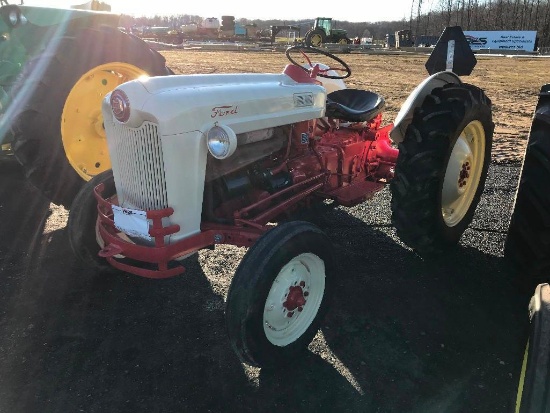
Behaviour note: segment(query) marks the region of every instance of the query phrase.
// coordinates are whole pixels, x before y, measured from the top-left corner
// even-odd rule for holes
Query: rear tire
[[[517,413],[541,413],[550,411],[550,292],[550,286],[546,284],[539,284],[529,304],[530,326],[530,335],[523,362],[520,382],[518,388],[518,393],[516,409]]]
[[[76,194],[85,181],[105,170],[110,168],[107,145],[102,126],[101,103],[103,96],[121,83],[146,73],[152,76],[166,75],[172,73],[166,68],[164,57],[153,51],[139,38],[125,34],[114,28],[105,27],[100,30],[86,29],[78,31],[74,37],[65,37],[56,42],[50,42],[48,48],[28,62],[11,91],[16,112],[12,115],[13,151],[30,182],[41,190],[48,199],[69,208]],[[98,73],[110,74],[104,79],[94,79],[98,86],[78,89],[77,101],[93,106],[94,110],[68,124],[64,111],[68,97],[75,87],[82,81],[85,74],[98,67]],[[135,76],[120,77],[115,70],[122,66]],[[62,127],[72,131],[63,133]],[[96,147],[92,151],[89,145]],[[68,142],[74,146],[67,147]]]
[[[228,293],[226,308],[226,319],[228,332],[233,349],[242,361],[260,367],[273,367],[289,363],[297,354],[305,350],[315,335],[326,312],[334,271],[331,242],[321,230],[312,224],[300,221],[295,221],[281,224],[266,233],[250,248],[238,267]]]
[[[74,199],[70,211],[67,225],[69,242],[71,248],[74,254],[84,266],[98,272],[116,272],[116,270],[108,263],[106,259],[98,256],[100,250],[100,246],[98,242],[97,221],[98,213],[97,207],[98,203],[94,195],[94,188],[101,183],[105,184],[104,196],[109,197],[115,194],[116,190],[112,171],[108,170],[101,173],[85,183]]]
[[[536,109],[524,158],[517,191],[505,246],[504,255],[520,269],[523,285],[530,290],[542,282],[550,281],[550,101],[547,101]]]
[[[494,125],[492,121],[491,103],[482,90],[474,86],[466,84],[450,84],[433,90],[425,99],[421,107],[416,109],[411,123],[408,127],[403,142],[399,144],[399,154],[395,171],[395,177],[390,184],[391,194],[392,221],[401,240],[422,255],[428,255],[444,251],[457,244],[462,234],[472,220],[483,190],[489,164]]]

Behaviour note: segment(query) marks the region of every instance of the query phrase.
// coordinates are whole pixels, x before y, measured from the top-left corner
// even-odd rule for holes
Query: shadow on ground
[[[224,295],[215,292],[197,258],[190,258],[185,276],[158,281],[123,275],[94,274],[74,262],[63,227],[43,234],[51,207],[34,189],[25,184],[17,169],[1,169],[0,202],[0,272],[2,279],[0,287],[0,413],[8,412],[222,412],[231,411],[254,412],[511,412],[526,333],[526,304],[529,297],[517,291],[511,272],[498,254],[484,252],[483,243],[500,244],[502,233],[473,230],[481,240],[478,246],[461,245],[454,253],[424,261],[397,241],[384,203],[348,210],[336,209],[314,219],[333,240],[340,270],[331,310],[309,353],[278,371],[256,370],[242,365],[232,351],[225,332]]]
[[[329,233],[337,248],[336,253],[340,258],[340,275],[331,311],[322,330],[329,347],[349,372],[364,395],[361,406],[367,411],[400,412],[504,412],[513,411],[520,368],[527,332],[527,305],[530,295],[521,291],[516,282],[516,274],[501,257],[477,249],[485,244],[503,244],[505,233],[485,231],[477,248],[462,245],[451,253],[423,260],[401,244],[390,225],[369,225],[337,209],[322,218],[319,224]],[[358,411],[360,406],[348,410]]]

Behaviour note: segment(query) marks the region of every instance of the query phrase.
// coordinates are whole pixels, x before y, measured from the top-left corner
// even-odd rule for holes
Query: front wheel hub
[[[325,271],[324,262],[317,255],[310,253],[303,253],[290,260],[280,271],[273,282],[265,303],[263,315],[263,326],[265,335],[269,342],[278,346],[285,346],[295,341],[305,333],[315,318],[320,308],[325,288]]]
[[[290,287],[286,300],[283,304],[284,309],[288,310],[287,317],[292,317],[294,310],[303,311],[303,307],[306,303],[306,296],[310,294],[302,289],[305,287],[305,283],[303,280],[298,286],[294,286]]]

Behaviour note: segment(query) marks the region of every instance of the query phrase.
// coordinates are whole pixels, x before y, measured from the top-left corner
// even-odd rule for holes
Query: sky
[[[271,3],[260,2],[216,0],[188,0],[177,3],[173,0],[134,1],[128,0],[102,0],[112,6],[112,12],[128,14],[136,16],[187,14],[200,16],[204,18],[211,17],[219,18],[223,15],[231,15],[238,19],[242,18],[267,20],[271,19],[290,20],[313,19],[317,17],[331,17],[336,20],[355,22],[370,22],[409,19],[411,10],[412,0],[386,0],[379,2],[373,2],[353,0],[341,4],[330,2],[323,3],[339,6],[337,7],[320,7],[321,1],[311,2],[300,0],[277,0]],[[60,7],[69,7],[73,4],[82,4],[87,0],[25,0],[25,5],[30,5]],[[10,3],[17,4],[19,0],[11,0]],[[256,7],[250,6],[257,3]]]

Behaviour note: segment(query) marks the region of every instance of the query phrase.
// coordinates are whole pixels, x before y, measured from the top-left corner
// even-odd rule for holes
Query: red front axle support
[[[153,226],[149,229],[149,233],[155,240],[154,246],[136,244],[119,236],[119,232],[115,226],[111,200],[103,198],[104,184],[100,184],[94,190],[94,194],[98,202],[98,227],[100,236],[106,245],[98,254],[105,258],[114,267],[122,271],[148,278],[166,278],[181,274],[186,270],[180,265],[170,268],[168,263],[215,244],[228,243],[238,246],[250,246],[267,229],[247,228],[239,228],[231,226],[204,224],[199,233],[172,244],[166,244],[164,238],[179,231],[179,225],[163,227],[161,219],[171,216],[174,212],[172,208],[147,211],[147,219],[153,220]],[[154,264],[158,269],[143,268],[142,263]]]

